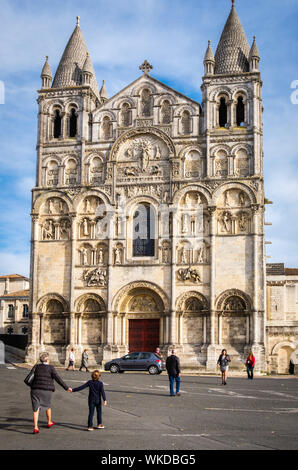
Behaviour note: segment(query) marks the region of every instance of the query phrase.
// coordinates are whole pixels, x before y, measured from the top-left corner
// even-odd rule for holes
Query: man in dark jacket
[[[171,356],[168,357],[166,361],[166,368],[168,373],[170,384],[170,396],[175,396],[174,389],[174,382],[176,382],[176,396],[180,396],[179,389],[180,391],[180,374],[181,372],[180,367],[180,363],[179,359],[176,355],[176,350],[174,349],[173,348]]]

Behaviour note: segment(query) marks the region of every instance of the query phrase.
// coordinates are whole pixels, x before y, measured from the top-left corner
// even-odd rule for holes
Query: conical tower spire
[[[204,60],[205,74],[208,75],[212,74],[214,73],[214,69],[215,61],[211,46],[211,42],[212,41],[208,40],[208,46],[205,55]]]
[[[105,80],[103,80],[102,85],[100,92],[100,98],[105,101],[109,100],[108,99],[108,96],[105,84]]]
[[[46,56],[46,60],[43,67],[41,74],[42,84],[42,88],[50,88],[52,79],[52,75],[50,67],[48,60],[48,56]]]
[[[243,73],[249,71],[249,55],[250,49],[242,26],[235,8],[235,0],[232,0],[232,6],[230,14],[227,20],[218,45],[215,56],[215,74],[220,74]]]
[[[56,88],[82,85],[83,78],[82,73],[86,60],[87,54],[89,54],[82,32],[80,26],[80,17],[77,17],[76,26],[67,44],[57,69],[54,79],[52,87]],[[93,67],[90,58],[88,60],[88,71],[92,74],[90,82],[90,85],[95,94],[98,96],[98,88]]]
[[[249,57],[249,61],[250,71],[253,72],[259,71],[260,54],[257,45],[256,40],[256,36],[254,36],[253,41],[252,48],[251,46]]]

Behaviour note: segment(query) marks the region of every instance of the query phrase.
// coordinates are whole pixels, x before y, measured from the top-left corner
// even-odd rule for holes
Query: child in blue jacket
[[[95,409],[96,407],[97,413],[97,424],[98,422],[97,429],[103,429],[104,425],[102,424],[102,420],[101,397],[102,397],[104,402],[104,406],[108,405],[107,404],[106,397],[103,384],[100,380],[101,374],[97,369],[91,373],[92,380],[87,381],[86,383],[79,387],[72,389],[72,392],[77,392],[82,390],[88,387],[89,389],[88,405],[89,405],[88,427],[88,431],[94,431],[93,424],[93,420]]]

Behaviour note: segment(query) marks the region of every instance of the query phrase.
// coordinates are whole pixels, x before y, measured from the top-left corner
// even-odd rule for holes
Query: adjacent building
[[[12,275],[0,276],[0,335],[28,335],[29,317],[29,279],[18,274],[10,274]]]
[[[275,263],[273,264],[267,264],[267,315],[266,324],[268,372],[283,373],[288,373],[290,362],[294,364],[298,364],[298,269],[285,268],[284,263]]]

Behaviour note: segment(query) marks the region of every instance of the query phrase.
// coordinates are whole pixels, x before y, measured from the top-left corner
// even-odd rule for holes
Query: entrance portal
[[[154,352],[159,345],[159,339],[160,319],[133,319],[129,321],[129,351],[134,352],[141,351]]]

